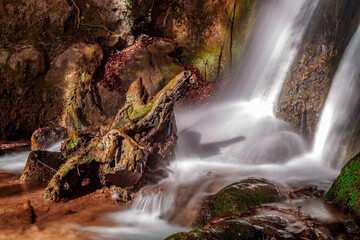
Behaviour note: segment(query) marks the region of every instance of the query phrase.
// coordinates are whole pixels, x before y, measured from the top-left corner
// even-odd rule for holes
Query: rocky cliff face
[[[278,103],[277,116],[282,119],[288,122],[293,126],[304,136],[309,140],[313,138],[321,112],[331,85],[331,81],[334,75],[344,51],[348,44],[360,21],[360,2],[355,0],[331,0],[320,2],[313,19],[308,30],[307,35],[297,56],[297,60],[294,64],[284,85]]]
[[[119,85],[127,87],[138,77],[142,77],[148,92],[153,95],[188,64],[198,67],[206,80],[212,80],[216,77],[226,74],[232,62],[239,57],[246,43],[255,13],[256,1],[236,0],[222,1],[218,0],[214,1],[203,0],[199,1],[177,0],[168,1],[120,0],[102,1],[94,0],[56,1],[34,0],[29,1],[21,0],[12,1],[0,0],[0,9],[0,100],[2,108],[0,115],[0,139],[9,139],[13,140],[27,138],[39,127],[60,125],[75,129],[83,129],[87,126],[110,122],[120,107],[124,105],[125,88],[122,92],[100,83],[104,80],[105,64],[113,53],[121,52],[134,44],[135,40],[144,33],[156,37],[164,37],[172,39],[174,43],[159,44],[136,50],[136,53],[130,53],[131,49],[124,52],[134,57],[126,66],[120,66],[116,73],[121,80]]]

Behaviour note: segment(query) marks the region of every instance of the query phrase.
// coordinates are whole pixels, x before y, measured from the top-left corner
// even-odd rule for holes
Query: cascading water
[[[335,76],[322,113],[317,131],[315,136],[315,140],[313,146],[313,153],[317,159],[328,162],[333,165],[339,166],[343,165],[345,156],[344,152],[337,153],[343,137],[343,133],[350,121],[352,113],[353,113],[360,98],[359,91],[360,93],[360,67],[360,26],[354,35],[345,52],[342,60]],[[339,160],[334,163],[335,158]]]

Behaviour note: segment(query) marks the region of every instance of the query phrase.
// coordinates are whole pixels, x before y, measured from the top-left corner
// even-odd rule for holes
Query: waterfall
[[[335,166],[340,167],[344,162],[345,152],[338,152],[342,140],[344,136],[344,132],[351,119],[353,113],[360,98],[360,44],[360,25],[350,42],[344,54],[334,78],[319,121],[313,145],[313,153],[319,161],[325,161]],[[335,158],[340,159],[335,162]]]

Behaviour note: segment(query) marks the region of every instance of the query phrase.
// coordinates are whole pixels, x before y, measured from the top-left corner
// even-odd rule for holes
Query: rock
[[[187,233],[183,232],[174,234],[166,238],[165,240],[180,240],[187,239],[192,240],[211,239],[215,240],[232,239],[247,240],[258,239],[262,239],[263,235],[261,231],[257,228],[251,225],[245,221],[239,220],[232,220],[230,221],[226,221],[216,224],[213,228],[203,229],[199,229],[191,231]]]
[[[46,127],[37,129],[32,135],[31,140],[31,149],[32,151],[45,149],[44,148],[47,146],[49,146],[57,142],[66,138],[67,136],[67,132],[66,128],[60,127]]]
[[[0,20],[0,25],[7,25],[8,29],[3,32],[15,34],[18,31],[25,29],[25,31],[18,33],[17,38],[20,35],[26,34],[27,30],[32,28],[36,24],[45,23],[50,25],[50,31],[58,31],[59,33],[63,33],[65,28],[66,23],[68,22],[71,16],[73,8],[68,4],[66,0],[53,1],[41,0],[29,0],[25,1],[21,0],[17,0],[15,1],[5,2],[4,7],[4,13],[5,17]],[[35,35],[39,29],[31,29],[35,31],[31,35]]]
[[[9,60],[10,54],[7,50],[3,49],[0,48],[0,67],[2,67],[6,66],[7,62],[8,58]]]
[[[350,160],[347,163],[342,169],[340,174],[334,182],[327,193],[325,194],[324,199],[332,202],[346,208],[351,210],[360,216],[360,171],[359,173],[360,165],[360,153],[354,157]]]
[[[213,80],[218,76],[219,57],[222,51],[222,61],[220,65],[220,76],[226,73],[230,62],[240,58],[246,44],[249,38],[252,27],[254,23],[256,6],[258,6],[257,1],[218,1],[200,0],[196,1],[188,0],[179,0],[175,1],[169,0],[163,0],[155,4],[152,15],[155,31],[159,32],[164,36],[168,38],[175,39],[180,45],[185,47],[187,53],[182,56],[185,64],[190,64],[196,66],[207,80]],[[234,5],[235,4],[234,24],[233,29],[228,25],[229,17],[233,13]],[[229,49],[230,44],[234,44],[230,54],[231,46]]]
[[[33,151],[29,154],[25,168],[20,178],[21,181],[26,182],[30,181],[45,182],[49,182],[50,180],[60,167],[65,161],[61,153],[42,151]]]
[[[113,47],[117,44],[122,41],[126,42],[127,46],[131,45],[134,41],[134,37],[132,33],[133,20],[130,16],[129,11],[130,11],[126,6],[129,2],[118,0],[110,0],[105,2],[100,0],[93,0],[94,4],[98,7],[103,18],[107,21],[109,26],[115,34],[114,34],[109,38],[107,46]]]
[[[168,163],[169,159],[173,157],[175,148],[176,132],[175,122],[171,120],[174,114],[173,109],[175,102],[184,96],[189,85],[194,82],[194,77],[189,71],[185,71],[174,78],[158,93],[152,98],[148,98],[144,90],[141,79],[134,82],[127,93],[127,101],[125,106],[119,110],[111,126],[83,131],[74,131],[62,146],[62,150],[67,159],[51,180],[46,190],[46,199],[58,201],[66,194],[79,188],[83,179],[89,178],[94,184],[103,185],[115,185],[121,188],[127,187],[135,189],[146,183],[153,170]]]
[[[8,60],[8,65],[11,71],[11,78],[16,79],[31,79],[35,78],[41,74],[46,70],[46,64],[45,57],[43,53],[32,46],[24,46],[24,48],[19,51],[12,54]]]
[[[54,64],[50,69],[46,76],[47,81],[59,88],[63,89],[65,97],[66,106],[63,115],[63,119],[66,126],[70,131],[76,129],[83,129],[92,124],[96,125],[97,124],[104,120],[99,98],[97,86],[94,82],[94,75],[97,69],[100,65],[103,58],[103,53],[101,47],[97,44],[86,44],[82,42],[73,45],[60,55],[58,57]]]
[[[306,36],[292,67],[287,78],[284,83],[279,98],[277,106],[277,117],[289,123],[303,135],[311,143],[317,127],[321,112],[331,85],[332,80],[335,74],[342,56],[355,31],[359,23],[359,12],[360,6],[357,2],[347,1],[342,2],[340,8],[333,8],[334,4],[339,4],[339,0],[331,0],[320,3],[314,14],[313,24],[310,25],[305,35]],[[341,26],[352,26],[347,28]]]
[[[163,40],[155,38],[144,38],[128,48],[123,50],[112,56],[112,57],[106,65],[105,75],[105,79],[101,84],[111,90],[121,87],[128,89],[131,84],[139,78],[141,78],[146,91],[150,97],[154,96],[158,92],[173,78],[184,70],[184,68],[178,64],[176,59],[178,48],[175,44],[170,41]],[[150,43],[144,43],[145,39]]]
[[[221,190],[219,192],[204,199],[199,210],[198,217],[194,224],[197,226],[203,226],[216,218],[220,218],[229,215],[238,215],[259,205],[264,203],[268,203],[279,199],[280,195],[275,185],[264,179],[249,178],[229,185]]]

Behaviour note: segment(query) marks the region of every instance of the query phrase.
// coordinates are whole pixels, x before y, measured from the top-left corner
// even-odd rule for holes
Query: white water
[[[0,170],[3,170],[12,172],[21,173],[24,169],[25,163],[26,165],[27,158],[30,152],[31,151],[19,151],[21,152],[17,152],[7,153],[2,156],[0,156]],[[60,151],[62,141],[60,141],[46,148],[47,151]]]
[[[348,126],[351,115],[355,109],[360,97],[360,26],[354,35],[345,52],[333,81],[320,119],[313,146],[313,154],[321,161],[326,161],[330,164],[340,167],[344,162],[345,153],[343,149],[339,149],[343,136],[343,132]],[[335,158],[338,159],[335,163]]]

